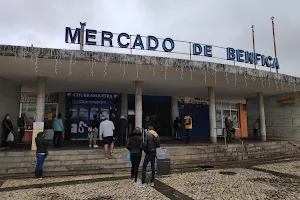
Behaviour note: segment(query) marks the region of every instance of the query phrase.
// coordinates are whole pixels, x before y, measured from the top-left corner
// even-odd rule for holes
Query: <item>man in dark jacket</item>
[[[176,141],[178,139],[180,139],[180,131],[181,125],[179,117],[176,117],[176,118],[173,123],[173,127]]]
[[[150,126],[148,127],[149,131],[146,131],[145,134],[144,138],[143,145],[144,152],[146,153],[142,168],[142,183],[139,185],[137,186],[141,187],[145,187],[146,185],[145,181],[146,177],[146,172],[147,166],[151,161],[151,168],[152,172],[151,181],[151,186],[154,187],[155,173],[155,169],[156,149],[159,148],[160,148],[160,140],[159,135],[152,129],[154,128]]]
[[[130,152],[130,156],[132,165],[131,172],[131,179],[136,183],[137,183],[138,171],[142,154],[142,137],[140,129],[136,128],[133,133],[129,134],[129,138],[127,141],[126,147]]]
[[[18,119],[19,137],[19,141],[17,142],[23,143],[23,139],[25,132],[25,125],[26,127],[25,118],[25,113],[22,113],[21,117]]]
[[[118,133],[119,131],[118,138],[118,145],[119,147],[124,145],[126,144],[127,130],[128,124],[127,120],[126,120],[124,115],[121,115],[119,123],[119,128]]]
[[[35,176],[38,178],[42,178],[43,176],[43,167],[45,159],[47,156],[48,155],[47,146],[44,139],[45,134],[42,132],[40,132],[35,139],[37,149],[36,152],[37,161],[35,169]]]
[[[149,130],[150,125],[152,128],[153,126],[153,124],[151,120],[150,116],[146,116],[143,124],[143,128],[147,130]]]
[[[228,142],[232,142],[232,137],[235,133],[234,124],[230,116],[227,116],[225,119],[225,123],[227,134],[227,140]]]

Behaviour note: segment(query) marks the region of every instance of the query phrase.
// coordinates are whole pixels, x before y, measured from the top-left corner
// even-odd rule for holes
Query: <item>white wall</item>
[[[0,143],[2,142],[2,121],[4,118],[5,114],[10,114],[11,118],[14,127],[15,133],[17,130],[17,121],[19,117],[20,102],[21,92],[21,86],[13,82],[0,78],[0,113],[1,127],[0,134],[1,138]]]
[[[297,94],[292,93],[273,96],[264,97],[264,98],[266,125],[267,138],[270,139],[295,140],[300,140],[300,92],[295,93]],[[253,137],[253,126],[254,122],[259,116],[258,106],[257,99],[253,97],[253,99],[246,99],[248,122],[248,131],[249,137]],[[294,105],[288,105],[281,107],[277,101],[288,98],[294,96],[295,100],[289,102],[294,102]]]

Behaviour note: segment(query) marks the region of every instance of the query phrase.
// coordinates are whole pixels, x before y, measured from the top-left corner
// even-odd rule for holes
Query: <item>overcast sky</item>
[[[300,44],[300,0],[281,1],[277,0],[253,0],[249,1],[233,0],[150,0],[53,0],[46,1],[34,0],[0,0],[0,44],[23,45],[45,47],[78,49],[78,46],[65,44],[64,37],[66,25],[74,28],[79,27],[79,22],[87,22],[87,28],[100,30],[106,30],[117,33],[125,32],[131,34],[152,35],[163,38],[168,37],[179,40],[203,43],[226,47],[232,47],[252,51],[251,30],[251,24],[255,25],[256,45],[256,51],[268,55],[274,56],[271,23],[271,16],[275,17],[277,52],[281,68],[279,72],[300,77],[300,55],[298,55]]]

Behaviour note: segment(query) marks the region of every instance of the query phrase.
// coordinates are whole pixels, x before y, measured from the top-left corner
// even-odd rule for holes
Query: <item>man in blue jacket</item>
[[[153,187],[154,187],[155,175],[155,169],[156,149],[159,148],[160,148],[160,140],[159,136],[152,126],[149,126],[148,129],[150,130],[146,132],[146,133],[143,140],[142,148],[146,154],[144,160],[142,168],[142,180],[141,184],[135,184],[139,187],[145,187],[146,185],[146,172],[148,164],[151,163],[151,170],[152,172],[150,185]]]
[[[54,118],[53,123],[54,136],[53,139],[53,146],[56,147],[61,147],[60,140],[61,142],[62,133],[64,130],[64,128],[61,117],[61,113],[58,113],[57,117]]]

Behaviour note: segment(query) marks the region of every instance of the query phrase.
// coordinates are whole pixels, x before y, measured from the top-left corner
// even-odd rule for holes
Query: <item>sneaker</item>
[[[104,160],[108,160],[108,157],[104,157]]]
[[[114,152],[111,152],[110,155],[113,156],[114,154]]]
[[[153,187],[155,186],[154,183],[154,182],[152,182],[149,184],[152,188]]]
[[[141,188],[144,188],[148,185],[146,183],[142,184],[143,183],[134,183],[134,185]]]
[[[91,146],[93,145],[89,145],[89,148],[93,147]]]
[[[96,148],[100,147],[97,145],[92,146],[95,148]]]
[[[136,183],[140,181],[140,179],[136,179],[138,180],[136,182],[134,178],[133,177],[132,182]]]

